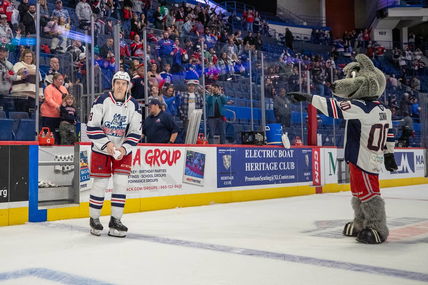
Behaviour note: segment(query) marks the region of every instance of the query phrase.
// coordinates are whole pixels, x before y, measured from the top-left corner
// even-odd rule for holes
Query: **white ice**
[[[187,284],[354,284],[428,284],[428,185],[402,187],[382,189],[391,233],[389,241],[380,245],[365,245],[341,234],[344,223],[351,220],[350,192],[304,196],[269,200],[214,205],[130,214],[126,214],[121,221],[129,227],[129,236],[123,239],[108,237],[106,228],[101,237],[91,236],[89,232],[88,219],[79,219],[21,225],[0,228],[0,284]],[[101,221],[107,229],[109,217],[102,217]]]

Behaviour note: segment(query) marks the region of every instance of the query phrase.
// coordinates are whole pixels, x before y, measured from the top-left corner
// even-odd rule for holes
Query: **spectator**
[[[278,95],[274,97],[274,112],[276,120],[276,122],[281,124],[284,131],[289,129],[291,120],[291,103],[289,99],[286,95],[286,90],[285,88],[281,88]]]
[[[67,39],[70,28],[70,24],[67,24],[66,20],[63,16],[58,19],[58,23],[55,27],[53,32],[52,33],[51,51],[53,53],[65,53],[67,46]]]
[[[47,86],[53,82],[53,78],[54,74],[58,73],[62,73],[60,71],[60,62],[58,58],[56,57],[52,57],[50,60],[50,67],[45,77],[45,86]],[[64,87],[69,88],[71,84],[70,83],[66,74],[63,74],[64,78]]]
[[[14,107],[13,101],[12,99],[4,97],[9,95],[9,92],[12,85],[12,81],[16,79],[16,75],[13,70],[13,64],[7,60],[8,52],[4,46],[0,46],[0,106],[2,106],[3,110],[8,111],[13,111]]]
[[[7,22],[7,16],[4,14],[0,14],[0,43],[3,44],[7,44],[11,41],[13,37],[13,33],[12,30]]]
[[[183,122],[183,129],[184,127],[183,136],[183,142],[185,137],[190,117],[194,110],[198,109],[202,109],[203,105],[203,99],[200,94],[196,92],[196,87],[199,83],[199,81],[195,79],[187,80],[187,92],[180,95],[179,114],[180,118]]]
[[[21,54],[20,61],[16,63],[13,67],[13,71],[16,75],[15,79],[12,84],[11,94],[14,98],[15,107],[16,111],[30,112],[34,111],[35,104],[36,78],[36,66],[33,61],[35,61],[33,52],[29,49],[25,49]],[[41,87],[39,95],[43,96],[43,90]],[[40,81],[42,78],[39,72]],[[41,84],[42,80],[38,83]]]
[[[248,11],[244,11],[243,16],[244,19],[246,23],[246,28],[248,32],[253,32],[253,26],[255,18],[255,16],[252,10],[250,8]]]
[[[410,138],[413,134],[413,121],[408,112],[403,112],[403,119],[401,120],[400,127],[402,132],[400,137],[398,140],[398,146],[401,147],[408,147],[409,145],[409,140]]]
[[[113,38],[107,38],[106,42],[105,43],[100,49],[100,56],[104,59],[109,59],[114,58],[114,43]]]
[[[209,133],[208,139],[210,144],[214,144],[214,135],[216,130],[218,130],[220,135],[220,144],[225,144],[225,128],[224,105],[227,103],[229,103],[225,95],[221,93],[220,87],[216,84],[212,84],[212,94],[208,93],[206,98],[207,118]]]
[[[29,9],[29,0],[22,0],[18,7],[19,14],[19,18],[20,18],[22,22],[22,20],[25,14],[26,14]]]
[[[23,22],[24,28],[24,35],[32,35],[36,34],[35,18],[36,14],[36,7],[34,4],[30,4],[28,10],[21,19],[22,24]]]
[[[44,27],[48,21],[49,21],[50,17],[49,9],[47,4],[47,0],[39,0],[40,6],[40,23],[41,27]]]
[[[76,15],[79,21],[79,28],[82,29],[87,29],[90,25],[91,18],[92,14],[92,10],[90,4],[86,2],[88,1],[86,0],[80,0],[76,7]]]
[[[418,91],[421,91],[421,83],[419,79],[416,76],[412,78],[410,85],[410,87]]]
[[[158,66],[155,62],[150,65],[150,69],[147,73],[148,78],[150,86],[158,86],[160,81],[162,80],[162,78],[159,73],[158,70]]]
[[[140,39],[140,35],[139,34],[135,34],[132,42],[130,46],[131,50],[131,55],[137,57],[144,57],[144,48],[143,43]]]
[[[73,62],[77,62],[79,59],[80,54],[85,53],[86,51],[85,45],[84,47],[79,40],[73,40],[71,45],[67,47],[66,52],[71,54],[72,56]]]
[[[170,64],[166,64],[164,67],[164,70],[159,74],[162,79],[163,81],[164,79],[165,84],[170,84],[172,83],[172,79],[173,77],[171,73],[170,74],[171,66]]]
[[[285,44],[287,48],[292,49],[293,49],[293,44],[294,38],[292,32],[287,28],[286,27],[285,38]]]
[[[144,120],[143,127],[143,133],[146,137],[148,143],[174,143],[177,137],[179,129],[175,122],[170,114],[162,110],[162,105],[160,101],[156,99],[152,99],[149,103],[149,116]]]
[[[77,142],[76,130],[75,126],[77,122],[77,116],[76,109],[74,105],[74,98],[72,94],[67,94],[63,99],[62,103],[60,107],[60,113],[61,121],[59,125],[60,141],[60,145],[74,145],[75,142]]]
[[[63,99],[68,93],[67,89],[63,86],[64,78],[62,74],[56,73],[53,77],[53,83],[45,88],[45,99],[43,103],[40,108],[41,121],[40,125],[43,127],[48,127],[54,133],[55,141],[58,143],[60,140],[59,132],[59,128],[61,120],[60,113],[60,108],[63,102]]]
[[[165,102],[166,106],[166,112],[170,113],[175,121],[177,120],[178,113],[179,99],[176,95],[175,92],[174,87],[171,83],[164,88],[164,94],[163,98]]]
[[[145,98],[144,74],[144,64],[141,64],[137,66],[136,71],[136,75],[134,75],[131,81],[132,85],[131,94],[133,98],[140,102]]]
[[[56,16],[59,20],[62,17],[64,17],[67,24],[70,24],[71,20],[69,15],[68,10],[67,10],[63,8],[63,4],[61,0],[57,0],[55,3],[55,8],[52,12],[52,16]]]
[[[10,24],[11,20],[12,12],[13,8],[11,4],[8,0],[0,0],[0,15],[6,15],[6,22],[9,22]]]
[[[157,45],[158,55],[158,59],[161,63],[162,67],[163,66],[168,63],[172,66],[173,62],[174,49],[176,48],[174,43],[175,42],[170,39],[169,40],[169,36],[168,32],[164,32],[163,34],[163,38],[162,39],[158,41]]]

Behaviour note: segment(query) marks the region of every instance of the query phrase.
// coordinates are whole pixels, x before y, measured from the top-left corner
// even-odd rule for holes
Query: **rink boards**
[[[300,147],[288,149],[275,146],[258,147],[231,145],[222,146],[150,145],[139,145],[133,152],[133,166],[129,181],[125,213],[232,202],[236,202],[341,191],[349,191],[349,186],[346,165],[341,157],[344,150],[328,147]],[[0,177],[0,225],[22,224],[28,221],[34,222],[89,217],[89,192],[92,182],[89,175],[91,150],[89,144],[82,143],[78,151],[79,161],[74,170],[74,187],[79,203],[42,209],[38,205],[39,198],[38,179],[51,175],[38,166],[39,154],[48,150],[55,153],[55,147],[39,147],[38,145],[0,146],[0,158],[2,169]],[[382,169],[380,175],[381,187],[421,184],[428,184],[426,172],[426,150],[421,148],[410,148],[406,149],[396,149],[395,156],[399,168],[397,172],[390,173]],[[111,184],[107,190],[102,215],[110,215]]]

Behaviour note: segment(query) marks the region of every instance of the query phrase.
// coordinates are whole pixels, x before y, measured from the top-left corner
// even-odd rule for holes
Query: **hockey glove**
[[[290,92],[286,95],[290,96],[291,100],[295,103],[299,102],[306,101],[310,103],[312,102],[312,95],[310,94],[299,92]]]
[[[384,155],[384,163],[386,170],[392,172],[397,170],[398,168],[398,167],[395,160],[394,155],[393,153],[387,153],[385,154]]]

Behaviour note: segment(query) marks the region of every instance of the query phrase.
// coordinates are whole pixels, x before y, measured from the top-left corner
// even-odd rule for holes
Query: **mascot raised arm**
[[[353,197],[351,202],[354,212],[354,220],[346,224],[343,231],[343,235],[356,237],[358,242],[373,244],[378,244],[383,242],[387,239],[389,232],[386,221],[385,205],[380,193],[378,175],[383,163],[387,171],[395,171],[397,167],[393,154],[395,141],[392,128],[391,111],[384,106],[378,99],[385,90],[386,82],[384,74],[376,67],[368,57],[362,54],[358,54],[355,61],[345,66],[344,71],[346,78],[333,82],[332,89],[335,96],[344,98],[340,100],[296,92],[292,92],[288,94],[294,102],[307,101],[327,116],[346,120],[345,135],[345,161],[349,164],[350,174],[350,186]]]

